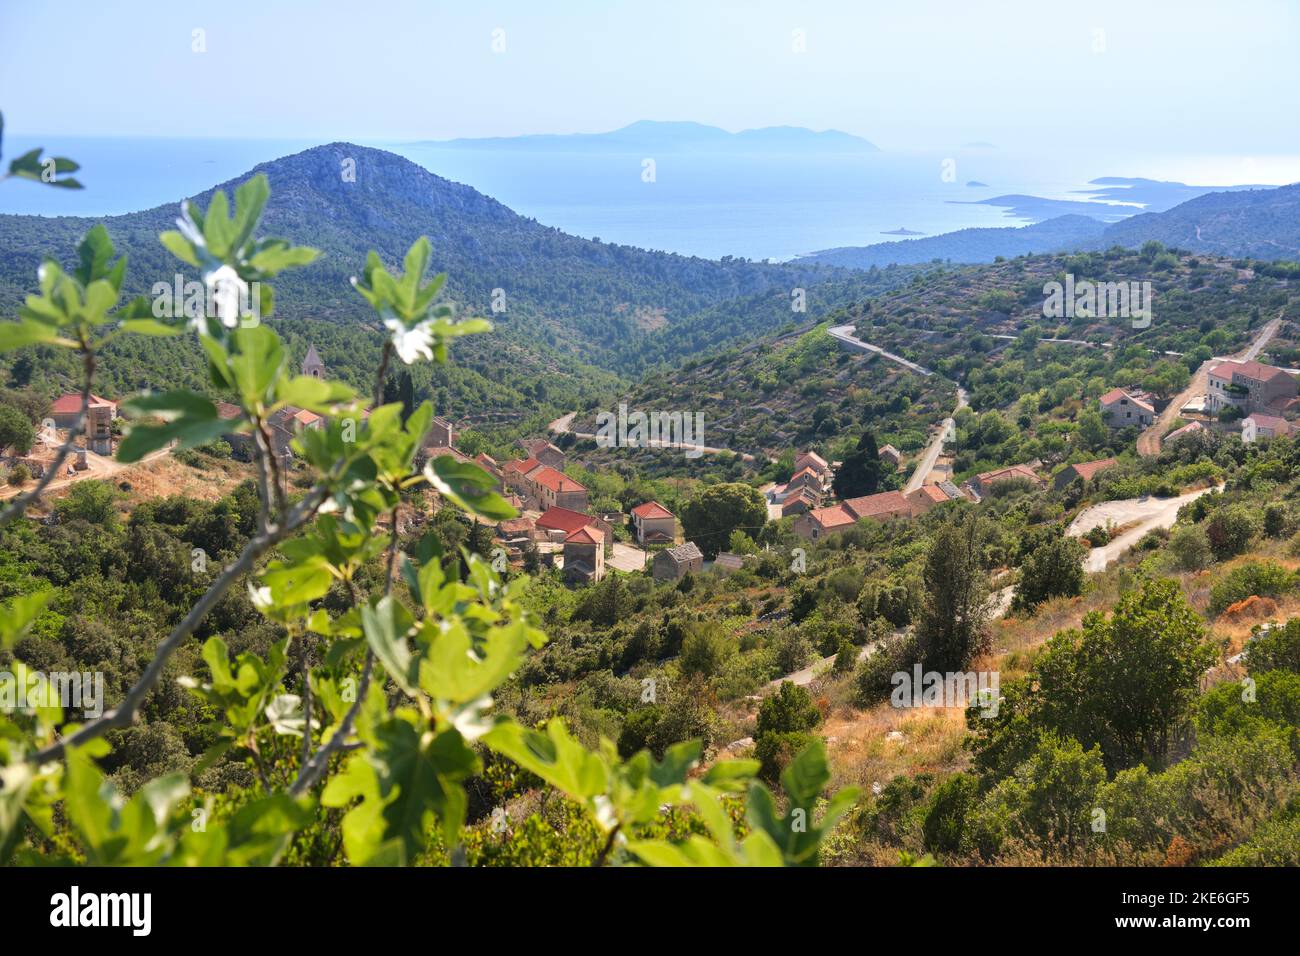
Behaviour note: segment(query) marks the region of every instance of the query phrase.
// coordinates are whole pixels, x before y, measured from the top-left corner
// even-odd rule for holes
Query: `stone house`
[[[676,518],[670,511],[656,501],[649,501],[634,507],[631,511],[635,539],[643,546],[671,544],[676,540]]]
[[[694,542],[686,543],[659,551],[655,556],[653,563],[653,577],[655,581],[677,580],[689,573],[699,574],[703,567],[703,554]]]

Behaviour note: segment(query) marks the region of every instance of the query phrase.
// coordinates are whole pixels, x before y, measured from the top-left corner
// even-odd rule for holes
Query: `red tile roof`
[[[673,518],[675,516],[663,506],[656,501],[650,501],[639,505],[630,510],[632,514],[642,519],[656,519]]]
[[[509,461],[503,467],[503,471],[508,472],[516,472],[525,475],[540,464],[536,459],[531,457],[527,459]]]
[[[795,469],[801,469],[806,467],[810,467],[817,473],[821,475],[825,475],[830,473],[831,469],[826,460],[814,452],[803,452],[796,456],[794,463]]]
[[[1229,360],[1219,363],[1209,373],[1221,378],[1231,378],[1234,373],[1259,381],[1266,382],[1287,374],[1284,370],[1255,361],[1238,362]]]
[[[917,489],[912,494],[928,498],[935,503],[943,503],[950,500],[948,495],[940,488],[934,484],[926,484]]]
[[[1153,407],[1150,403],[1143,399],[1133,395],[1121,388],[1115,388],[1101,396],[1100,400],[1101,404],[1110,405],[1125,399],[1149,411],[1154,411]]]
[[[1280,430],[1288,432],[1294,429],[1292,423],[1282,418],[1258,413],[1254,413],[1247,418],[1252,419],[1258,428],[1267,428],[1275,431]]]
[[[906,513],[910,515],[911,505],[900,491],[891,491],[873,495],[850,499],[844,501],[844,508],[856,518]]]
[[[851,525],[856,522],[856,518],[846,510],[844,506],[832,506],[830,507],[820,508],[809,511],[806,515],[824,529],[829,529]]]
[[[591,526],[584,526],[568,534],[565,539],[565,544],[572,543],[600,545],[604,543],[604,533],[601,529]]]
[[[1071,466],[1079,476],[1085,480],[1091,480],[1096,474],[1105,469],[1117,464],[1117,460],[1113,457],[1108,459],[1097,460],[1075,464]]]
[[[497,526],[498,532],[503,535],[522,534],[527,534],[532,532],[535,527],[535,523],[532,519],[525,517],[512,518],[500,522]]]
[[[80,393],[68,393],[61,396],[52,403],[51,410],[53,414],[75,414],[80,410],[82,398]],[[91,393],[89,405],[114,405],[115,403]]]
[[[1011,479],[1025,478],[1037,484],[1041,482],[1039,476],[1031,469],[1025,465],[1019,464],[978,474],[978,481],[981,486],[986,486],[994,482]]]
[[[542,514],[536,521],[536,528],[559,530],[569,534],[589,524],[594,520],[591,516],[560,507],[552,507]]]
[[[1163,441],[1166,443],[1178,438],[1184,437],[1195,432],[1205,430],[1201,422],[1197,421],[1193,421],[1165,435]]]
[[[586,491],[585,486],[553,468],[545,465],[541,465],[526,473],[527,477],[537,484],[557,493]]]

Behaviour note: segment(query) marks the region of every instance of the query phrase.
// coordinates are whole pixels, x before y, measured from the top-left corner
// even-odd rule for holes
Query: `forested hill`
[[[650,349],[657,359],[674,359],[673,336],[664,334],[703,310],[771,293],[789,300],[791,288],[812,286],[844,274],[823,266],[764,264],[741,259],[707,260],[582,239],[531,220],[467,186],[448,181],[393,153],[336,142],[269,162],[220,187],[228,192],[254,172],[266,172],[273,190],[265,220],[266,233],[323,249],[325,255],[313,265],[277,283],[277,315],[282,319],[307,317],[343,320],[364,315],[363,303],[347,282],[360,271],[367,250],[374,248],[388,263],[400,264],[402,254],[418,235],[428,235],[434,244],[435,268],[448,272],[448,296],[467,310],[489,315],[494,288],[504,291],[506,311],[494,315],[502,334],[513,341],[552,347],[606,368],[632,370],[644,363],[645,339],[658,329],[660,342]],[[34,286],[37,265],[45,255],[70,261],[76,241],[97,219],[0,215],[0,305],[8,311]],[[129,284],[133,292],[146,292],[157,281],[171,281],[179,264],[157,243],[158,232],[171,227],[179,206],[169,205],[104,220],[117,246],[130,255]],[[748,334],[742,312],[727,324],[732,334]],[[213,190],[196,198],[205,206]]]
[[[1185,202],[1165,212],[1139,215],[1109,226],[1094,249],[1102,244],[1135,247],[1150,240],[1196,252],[1270,260],[1300,260],[1300,183],[1273,189],[1210,193]]]

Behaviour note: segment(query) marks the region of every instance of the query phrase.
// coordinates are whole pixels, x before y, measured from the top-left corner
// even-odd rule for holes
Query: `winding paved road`
[[[754,462],[756,457],[749,453],[735,452],[730,449],[706,446],[689,446],[676,442],[669,442],[658,439],[654,439],[636,447],[667,448],[676,448],[699,451],[704,454],[737,454],[743,461]],[[593,433],[583,433],[570,430],[576,412],[572,412],[553,420],[548,427],[553,434],[572,434],[577,438],[594,440],[597,436]]]
[[[931,441],[924,450],[903,490],[905,494],[913,492],[922,487],[942,451],[944,444],[955,437],[955,414],[968,404],[968,395],[962,387],[957,386],[957,403],[951,416],[943,420]],[[827,330],[829,335],[845,345],[858,350],[876,354],[926,377],[933,376],[933,372],[916,363],[864,341],[852,334],[854,327],[850,325],[840,325]]]
[[[1282,321],[1282,311],[1278,317],[1265,324],[1249,346],[1230,357],[1213,357],[1205,361],[1193,376],[1188,386],[1176,396],[1150,426],[1139,435],[1136,444],[1137,452],[1144,457],[1153,457],[1159,454],[1162,438],[1179,415],[1183,406],[1197,397],[1207,395],[1209,370],[1224,360],[1249,361],[1255,360],[1279,329]]]

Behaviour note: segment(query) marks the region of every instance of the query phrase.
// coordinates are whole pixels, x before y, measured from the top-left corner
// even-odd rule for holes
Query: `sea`
[[[474,187],[523,215],[579,236],[714,259],[731,256],[782,261],[826,248],[866,245],[918,234],[933,235],[968,227],[1023,225],[1031,221],[979,201],[1010,194],[1065,200],[1085,200],[1090,181],[1105,176],[1145,177],[1215,185],[1247,182],[1280,184],[1300,179],[1298,157],[1192,156],[1048,149],[1014,151],[983,144],[949,150],[861,153],[718,153],[683,151],[648,156],[604,151],[566,152],[361,140],[361,144],[402,154],[439,176]],[[109,216],[175,202],[245,173],[254,165],[319,144],[314,140],[13,136],[3,142],[5,160],[35,146],[80,162],[83,191],[56,190],[12,180],[0,186],[0,212],[48,215]]]

